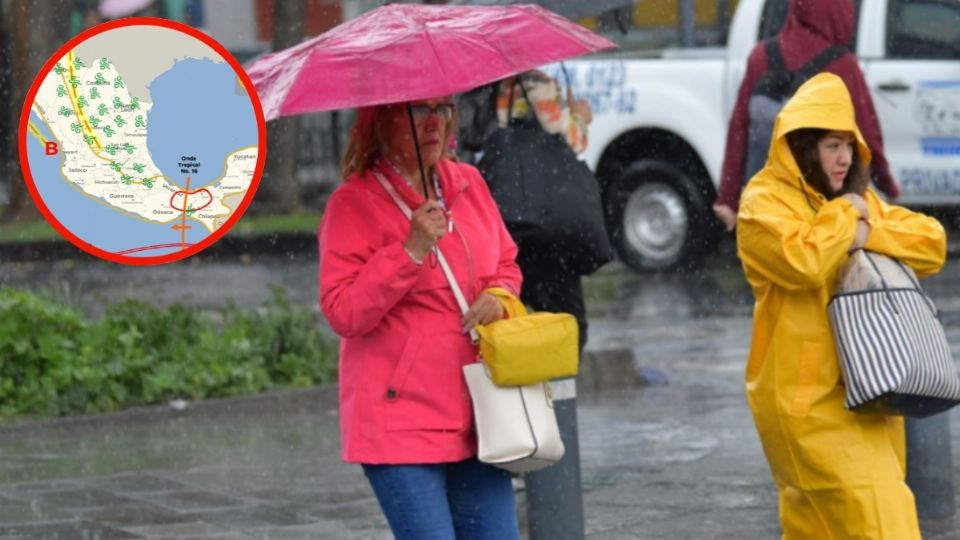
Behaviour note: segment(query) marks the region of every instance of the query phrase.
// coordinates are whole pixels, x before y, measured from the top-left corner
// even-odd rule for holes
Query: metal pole
[[[922,419],[907,418],[905,423],[907,447],[907,482],[914,494],[919,517],[926,519],[943,519],[952,517],[955,513],[953,475],[950,437],[949,412]]]
[[[695,9],[694,0],[681,0],[678,2],[679,18],[679,33],[681,46],[689,48],[694,46],[695,16]]]
[[[526,505],[530,540],[582,540],[585,536],[576,404],[575,380],[571,378],[551,382],[554,395],[554,408],[565,449],[564,458],[548,468],[525,475]]]

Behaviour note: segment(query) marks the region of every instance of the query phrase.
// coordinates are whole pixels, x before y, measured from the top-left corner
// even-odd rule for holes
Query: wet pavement
[[[335,386],[133,411],[123,413],[0,426],[0,539],[42,538],[157,539],[385,539],[391,536],[359,468],[340,463]],[[602,362],[606,351],[623,349],[634,354],[634,368],[658,369],[669,377],[669,386],[631,385],[632,373],[590,374],[593,380],[614,381],[578,396],[586,523],[589,539],[778,539],[776,496],[743,395],[742,372],[749,342],[752,298],[730,253],[698,276],[637,276],[614,264],[587,282],[590,323],[589,351],[597,355],[594,370],[623,369]],[[124,268],[124,281],[96,263],[64,268],[62,262],[31,267],[0,265],[0,283],[30,283],[55,290],[96,310],[97,296],[132,295],[213,305],[230,296],[241,305],[253,305],[269,297],[268,283],[279,283],[299,301],[312,307],[316,293],[315,262],[307,256],[287,260],[194,267],[187,264],[147,269]],[[960,260],[952,259],[942,274],[924,284],[940,307],[955,356],[960,359]],[[960,539],[960,522],[925,522],[925,539]],[[960,470],[960,420],[952,413],[954,478]]]

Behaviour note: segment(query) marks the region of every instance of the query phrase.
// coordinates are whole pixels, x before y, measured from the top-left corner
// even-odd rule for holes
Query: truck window
[[[759,42],[777,34],[782,28],[786,20],[788,11],[789,0],[768,0],[764,5],[761,15],[758,38]],[[857,42],[857,34],[860,17],[860,11],[862,0],[854,0],[855,14],[855,25],[850,46],[850,50],[855,50],[855,45]]]
[[[890,0],[887,25],[886,42],[887,58],[904,59],[960,59],[960,4],[955,0]]]

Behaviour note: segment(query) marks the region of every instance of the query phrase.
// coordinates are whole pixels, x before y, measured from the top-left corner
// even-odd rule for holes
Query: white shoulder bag
[[[535,471],[553,464],[563,457],[565,450],[557,424],[549,381],[522,386],[498,386],[494,384],[483,362],[476,362],[463,366],[463,371],[471,396],[479,445],[478,460],[515,473]],[[448,264],[439,248],[435,248],[435,255],[450,285],[462,312],[466,313],[469,306]],[[393,187],[380,173],[374,172],[375,176],[406,217],[410,219],[412,212]],[[471,330],[471,336],[476,343],[477,339],[475,331]]]

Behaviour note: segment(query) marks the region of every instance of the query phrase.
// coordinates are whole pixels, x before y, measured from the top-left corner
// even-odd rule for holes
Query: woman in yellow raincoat
[[[850,96],[840,77],[823,72],[803,85],[778,116],[766,166],[746,186],[738,219],[738,254],[756,298],[752,344],[746,374],[747,397],[779,494],[780,518],[785,540],[920,539],[914,499],[905,481],[904,431],[902,418],[854,414],[844,409],[844,387],[826,309],[836,275],[851,248],[861,247],[897,258],[924,277],[938,272],[945,260],[945,233],[938,220],[884,202],[869,188],[866,173],[871,155],[857,126]]]

